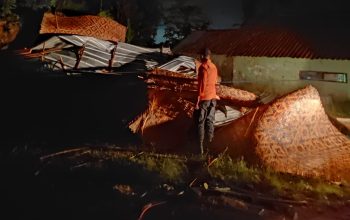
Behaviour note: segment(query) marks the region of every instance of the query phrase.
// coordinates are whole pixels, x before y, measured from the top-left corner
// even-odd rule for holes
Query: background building
[[[320,93],[325,105],[329,107],[326,109],[339,115],[347,115],[350,110],[350,86],[349,82],[350,70],[350,49],[340,41],[331,41],[321,44],[319,39],[301,32],[286,28],[270,27],[263,26],[257,27],[247,26],[239,29],[225,30],[198,31],[193,33],[174,48],[174,53],[188,55],[196,57],[201,48],[208,47],[212,50],[213,56],[213,61],[217,64],[223,83],[231,84],[259,94],[264,93],[271,97],[282,95],[310,84],[316,87]]]

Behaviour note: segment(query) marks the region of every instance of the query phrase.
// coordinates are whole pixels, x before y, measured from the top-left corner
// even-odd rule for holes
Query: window
[[[347,74],[345,73],[336,73],[328,72],[310,71],[300,71],[299,76],[300,79],[305,80],[312,80],[323,81],[336,82],[343,83],[347,83]]]

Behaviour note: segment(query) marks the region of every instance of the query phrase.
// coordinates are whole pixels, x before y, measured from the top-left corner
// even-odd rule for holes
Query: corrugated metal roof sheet
[[[102,40],[87,36],[71,35],[57,35],[59,36],[54,36],[34,47],[29,52],[25,51],[21,53],[26,57],[31,58],[40,58],[50,63],[53,69],[61,69],[63,64],[65,70],[70,70],[76,68],[80,70],[95,72],[105,68],[109,68],[110,62],[115,71],[119,73],[128,72],[143,72],[153,68],[161,63],[165,63],[165,59],[161,53],[159,48],[147,48],[121,42],[117,44],[108,41]],[[114,53],[113,60],[112,60],[112,53]],[[79,48],[84,50],[79,52]],[[77,54],[81,52],[81,56]]]
[[[303,35],[294,31],[278,28],[256,27],[244,27],[244,28],[228,30],[220,30],[198,31],[193,33],[176,46],[173,51],[179,54],[198,54],[201,49],[205,47],[209,47],[213,54],[217,54],[230,56],[277,57],[309,58],[312,59],[320,58],[337,59],[350,59],[350,52],[336,51],[323,45],[318,45]]]
[[[186,56],[180,56],[158,67],[159,69],[163,69],[174,72],[181,73],[188,75],[195,76],[196,74],[196,62],[194,58]]]

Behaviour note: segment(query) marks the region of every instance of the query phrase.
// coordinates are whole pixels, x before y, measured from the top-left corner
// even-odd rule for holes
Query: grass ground
[[[336,219],[350,214],[348,202],[350,195],[347,183],[333,183],[315,179],[310,179],[278,173],[259,167],[251,167],[243,160],[234,160],[224,153],[208,163],[206,159],[196,155],[190,156],[158,154],[151,152],[143,152],[110,147],[91,147],[71,148],[50,154],[43,153],[42,149],[34,150],[28,147],[18,147],[7,153],[1,153],[1,169],[2,179],[0,187],[5,203],[3,215],[8,214],[14,219],[90,219],[251,219]]]
[[[132,184],[144,182],[144,184],[159,185],[166,184],[182,188],[193,186],[204,187],[205,189],[212,188],[220,189],[225,188],[245,190],[252,193],[260,193],[272,198],[275,197],[298,201],[302,200],[311,201],[318,203],[329,203],[335,201],[345,201],[350,199],[350,185],[346,182],[331,182],[320,179],[297,176],[289,174],[275,172],[267,168],[250,166],[242,159],[232,159],[228,154],[224,153],[209,161],[197,155],[190,156],[186,156],[159,154],[148,152],[137,152],[100,149],[86,149],[86,151],[78,152],[69,158],[70,164],[80,160],[81,156],[85,157],[85,162],[80,164],[70,165],[74,168],[79,168],[103,170],[113,170],[116,172],[128,173],[132,177],[126,184]]]

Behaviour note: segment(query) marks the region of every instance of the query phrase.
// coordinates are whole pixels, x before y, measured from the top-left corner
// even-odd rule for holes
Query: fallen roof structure
[[[221,86],[217,93],[221,99],[219,104],[233,106],[241,112],[240,116],[221,126],[216,126],[214,139],[210,146],[211,151],[219,153],[227,149],[230,155],[236,157],[244,157],[253,164],[260,164],[271,168],[276,171],[291,173],[300,175],[321,177],[330,180],[349,179],[350,163],[350,141],[348,137],[340,132],[334,123],[325,112],[317,90],[311,86],[301,89],[274,100],[266,104],[260,102],[257,96],[249,92],[228,87]],[[194,146],[196,146],[194,122],[192,118],[196,97],[196,79],[188,75],[156,69],[148,74],[149,106],[145,111],[129,124],[130,129],[141,136],[145,144],[160,151],[171,152],[195,152]]]
[[[293,92],[275,100],[271,103],[257,107],[251,112],[217,131],[211,147],[220,152],[223,148],[227,147],[231,155],[242,156],[254,163],[261,163],[277,171],[292,173],[301,175],[322,177],[330,180],[349,179],[350,163],[350,141],[348,137],[340,132],[334,123],[325,112],[321,102],[320,97],[316,89],[310,86]]]
[[[188,140],[194,135],[188,133],[194,130],[192,117],[197,96],[197,78],[184,74],[160,69],[156,69],[147,73],[147,77],[149,104],[147,109],[130,123],[129,126],[132,131],[141,135],[146,144],[151,145],[162,151],[169,152],[173,151],[177,152],[181,151],[186,152],[190,151],[188,144]],[[219,108],[216,112],[216,116],[217,120],[215,126],[223,126],[231,121],[240,117],[249,111],[250,108],[258,104],[259,100],[255,94],[242,90],[220,85],[218,91],[218,96],[222,99],[218,101]],[[173,135],[176,130],[176,139]]]
[[[125,43],[126,27],[112,20],[107,18],[96,16],[80,16],[70,17],[48,13],[45,13],[42,21],[40,33],[50,37],[32,48],[21,50],[19,53],[27,58],[39,59],[44,62],[46,67],[53,70],[62,70],[70,74],[93,73],[117,74],[128,73],[141,73],[151,69],[165,62],[167,58],[161,52],[161,48],[147,48]]]
[[[50,68],[55,70],[59,69],[98,72],[104,71],[106,73],[110,70],[124,66],[124,70],[120,68],[118,72],[142,72],[153,68],[160,63],[157,63],[163,59],[159,49],[145,48],[121,42],[117,44],[111,42],[98,39],[89,36],[67,35],[59,35],[52,37],[29,50],[20,52],[21,54],[28,58],[39,58],[47,63]],[[127,64],[133,67],[127,67],[126,63]]]
[[[196,61],[194,58],[186,56],[180,56],[158,67],[160,69],[162,69],[174,72],[181,73],[188,75],[195,76],[197,67],[196,66]]]

